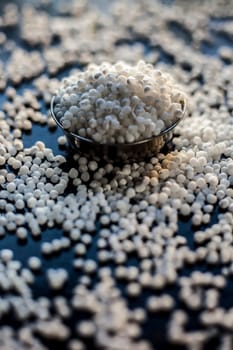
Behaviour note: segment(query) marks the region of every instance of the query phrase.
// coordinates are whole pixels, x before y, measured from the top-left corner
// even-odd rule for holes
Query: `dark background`
[[[59,228],[45,230],[39,240],[35,240],[30,234],[24,243],[18,241],[16,236],[10,233],[0,240],[0,249],[8,247],[14,251],[14,255],[17,260],[21,261],[23,265],[27,266],[27,258],[33,255],[40,257],[43,262],[43,269],[37,276],[35,284],[33,286],[33,294],[35,298],[42,296],[52,297],[57,294],[49,289],[46,281],[45,272],[47,268],[56,267],[56,268],[65,266],[69,273],[69,281],[62,293],[70,300],[72,288],[81,276],[72,266],[72,262],[74,254],[71,249],[48,258],[44,258],[40,251],[41,242],[51,240],[57,237],[63,236],[63,231]],[[182,347],[168,345],[164,335],[166,331],[168,316],[166,313],[157,314],[148,318],[143,328],[143,338],[150,339],[157,350],[172,349],[182,349]],[[31,146],[38,140],[45,142],[47,146],[52,148],[55,154],[61,154],[68,156],[67,151],[63,149],[59,149],[57,142],[57,136],[62,135],[61,131],[57,129],[51,132],[47,127],[34,124],[31,133],[24,133],[23,138],[25,147]],[[233,306],[233,301],[232,297],[233,289],[233,281],[229,279],[226,287],[221,294],[220,305],[229,308]],[[179,234],[183,235],[188,238],[189,247],[194,247],[193,236],[193,229],[189,220],[184,220],[181,218],[179,225]],[[217,37],[212,46],[205,45],[203,48],[208,55],[215,55],[219,47],[226,44],[231,46],[232,42],[223,37]],[[15,41],[17,45],[26,48],[25,44],[19,37],[17,28],[3,29],[7,36]],[[143,306],[145,297],[152,293],[148,291],[143,294],[137,302],[128,298],[128,304],[131,309],[137,306]],[[195,329],[198,324],[198,313],[192,311],[188,329]],[[88,251],[87,258],[95,258],[96,254],[96,248],[95,244],[98,234],[98,230],[95,237]],[[66,349],[66,344],[46,342],[50,350]],[[74,313],[68,323],[74,333],[73,325],[75,320],[85,318],[85,314],[80,314]],[[10,317],[5,319],[0,319],[0,325],[10,324],[17,328],[20,325]],[[51,14],[56,14],[56,8],[59,2],[55,1],[50,5],[43,8]],[[108,0],[93,1],[94,6],[98,6],[104,10],[107,10]],[[184,6],[199,6],[203,1],[180,1],[178,2]],[[211,340],[205,347],[209,349],[215,349],[220,340],[216,337]],[[211,268],[210,266],[200,265],[199,268],[202,271],[210,270],[217,274],[220,270],[220,267]],[[17,88],[18,93],[22,93],[25,88],[32,88],[31,82],[25,82]],[[59,72],[56,77],[61,78],[69,73],[73,67],[68,67]],[[37,1],[29,1],[15,0],[10,2],[18,3],[20,7],[24,3],[33,3],[37,8]],[[181,271],[181,275],[190,275],[194,267],[190,266]],[[177,300],[177,290],[176,286],[172,286],[168,291],[170,295],[174,296]],[[212,215],[211,224],[217,222],[218,209],[217,207]],[[9,56],[6,52],[0,51],[0,59],[6,62]],[[41,100],[41,109],[44,113],[48,114],[48,107]],[[0,95],[0,110],[2,105],[6,100],[6,96],[2,92]],[[5,4],[10,3],[6,0],[0,0],[0,15]],[[134,258],[133,258],[127,261],[128,265],[134,265],[138,263]],[[169,57],[166,55],[160,59],[170,64]],[[95,350],[94,346],[91,342],[88,346],[88,350]],[[125,294],[125,285],[121,284],[122,293]],[[169,4],[173,2],[168,0],[163,2]],[[177,306],[183,307],[179,302]],[[174,27],[174,31],[179,30]]]

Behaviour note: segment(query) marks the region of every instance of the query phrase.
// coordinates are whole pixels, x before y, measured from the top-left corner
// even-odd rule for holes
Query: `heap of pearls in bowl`
[[[65,131],[72,133],[84,138],[103,144],[117,144],[132,143],[147,139],[158,135],[179,120],[183,115],[183,110],[186,99],[185,95],[175,83],[170,75],[157,70],[150,64],[140,61],[134,66],[120,61],[115,64],[105,62],[100,65],[90,64],[85,71],[77,73],[67,78],[63,79],[61,86],[56,92],[54,108],[55,113]]]

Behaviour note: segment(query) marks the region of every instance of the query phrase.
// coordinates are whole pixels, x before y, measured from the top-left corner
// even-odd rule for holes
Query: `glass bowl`
[[[186,109],[186,102],[182,100],[182,109],[183,113],[181,117],[175,121],[172,125],[163,130],[160,134],[146,139],[131,143],[127,143],[123,144],[119,143],[111,144],[103,143],[105,144],[99,143],[91,139],[86,138],[72,132],[65,130],[59,120],[56,116],[54,111],[54,107],[56,96],[53,96],[50,107],[51,115],[56,123],[63,131],[72,149],[80,154],[98,161],[103,160],[109,162],[114,162],[118,161],[123,162],[128,162],[141,161],[154,156],[160,152],[162,148],[172,140],[174,131],[175,128],[184,117]]]

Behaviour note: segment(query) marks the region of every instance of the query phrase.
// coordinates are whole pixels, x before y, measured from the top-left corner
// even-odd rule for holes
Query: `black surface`
[[[18,242],[17,237],[10,233],[0,239],[0,249],[10,247],[14,252],[15,259],[20,260],[26,267],[28,257],[34,255],[39,256],[43,262],[43,270],[38,273],[36,280],[33,286],[33,294],[36,299],[42,295],[52,297],[57,294],[53,292],[47,287],[45,272],[48,267],[61,267],[65,266],[69,273],[69,281],[64,290],[63,293],[69,300],[72,288],[80,277],[81,273],[72,267],[72,261],[74,254],[71,249],[46,259],[40,252],[41,241],[49,241],[64,234],[60,228],[54,228],[52,229],[46,229],[39,240],[36,240],[29,234],[25,243]],[[143,327],[143,337],[151,340],[157,350],[174,349],[184,349],[180,346],[172,346],[167,343],[165,339],[165,335],[167,326],[167,313],[161,313],[154,315],[150,315]],[[23,134],[24,147],[30,147],[38,140],[45,142],[46,146],[52,148],[55,154],[59,154],[68,155],[65,149],[59,149],[57,142],[57,137],[63,134],[58,128],[51,132],[46,126],[42,126],[37,124],[33,124],[32,132]],[[203,43],[202,52],[207,55],[215,55],[218,49],[223,45],[232,45],[232,41],[221,35],[217,35],[213,33],[215,39],[213,44]],[[189,220],[185,220],[181,218],[179,222],[179,234],[185,236],[188,240],[189,247],[194,248],[193,235],[193,229]],[[228,307],[232,307],[232,301],[233,281],[230,279],[220,298],[220,306]],[[149,290],[141,295],[139,299],[128,299],[128,304],[131,309],[137,306],[144,306],[145,297],[155,293]],[[183,27],[172,22],[168,26],[173,31],[185,41],[190,41],[190,35],[183,31]],[[170,64],[174,63],[173,57],[167,53],[161,48],[156,48],[160,54],[160,61]],[[96,243],[98,235],[98,229],[86,256],[94,259],[96,255]],[[26,46],[18,37],[17,29],[6,30],[7,36],[15,40],[19,46]],[[79,319],[85,319],[86,315],[75,312],[68,323],[74,333],[74,323]],[[52,350],[66,349],[66,344],[42,341]],[[193,312],[188,328],[195,329],[197,324],[200,327],[197,313]],[[218,274],[220,268],[216,267],[212,268],[208,266],[200,264],[199,268],[202,272],[208,270]],[[178,290],[178,286],[175,284],[166,291],[177,299]],[[16,326],[20,325],[9,317],[0,321],[0,324],[8,324]],[[212,339],[206,346],[207,349],[215,349],[218,343],[218,339]],[[18,93],[22,93],[24,88],[33,88],[31,82],[26,82],[18,88]],[[140,42],[144,44],[145,48],[145,54],[153,49],[147,41],[140,39]],[[180,275],[189,275],[192,271],[193,267],[190,266],[181,270]],[[57,76],[61,78],[69,73],[72,67],[68,67],[60,72]],[[211,225],[217,221],[218,208],[216,208],[211,219]],[[115,44],[120,46],[123,42],[132,45],[139,40],[127,42],[127,39],[122,39]],[[5,94],[0,94],[0,108],[6,100]],[[1,52],[1,59],[6,61],[9,55],[5,52]],[[127,263],[133,265],[137,264],[137,260],[134,256]],[[9,1],[1,0],[0,5],[0,14],[3,7]],[[125,294],[125,283],[119,284],[123,295]],[[41,104],[41,109],[43,113],[47,113],[48,107]],[[90,350],[95,350],[94,344],[90,343],[87,348]],[[183,69],[189,69],[185,64]]]

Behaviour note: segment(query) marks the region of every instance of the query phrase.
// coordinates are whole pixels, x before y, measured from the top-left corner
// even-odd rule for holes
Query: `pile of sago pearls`
[[[56,93],[54,113],[66,131],[74,133],[82,137],[94,140],[95,142],[112,144],[121,143],[131,143],[156,136],[179,120],[184,115],[185,96],[174,83],[172,78],[167,74],[155,69],[152,64],[147,64],[141,60],[134,66],[128,64],[120,61],[112,65],[106,62],[99,65],[90,64],[84,72],[80,72],[73,76],[63,79],[62,85]]]

